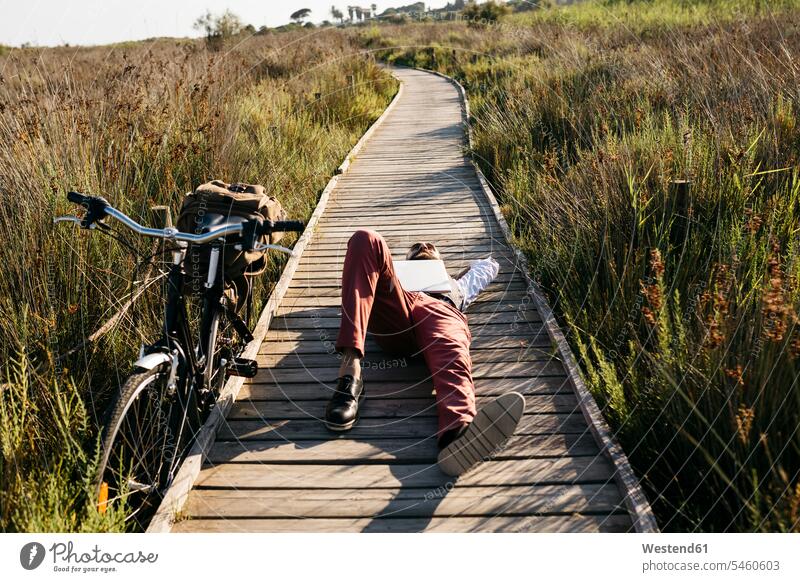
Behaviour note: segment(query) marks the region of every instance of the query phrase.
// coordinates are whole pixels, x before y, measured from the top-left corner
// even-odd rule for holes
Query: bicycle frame
[[[160,363],[171,361],[174,375],[178,366],[183,373],[176,376],[195,380],[202,378],[205,353],[197,353],[193,348],[193,335],[190,326],[185,296],[185,287],[186,275],[183,264],[186,252],[185,247],[174,251],[172,263],[165,285],[165,306],[162,335],[153,345],[143,346],[136,367],[151,368]],[[221,302],[222,294],[222,285],[218,284],[218,264],[219,246],[215,245],[212,249],[212,259],[201,299],[203,320],[198,331],[197,344],[202,350],[206,344],[210,326],[210,321],[206,319],[216,304]],[[162,354],[164,358],[152,358],[157,354]]]

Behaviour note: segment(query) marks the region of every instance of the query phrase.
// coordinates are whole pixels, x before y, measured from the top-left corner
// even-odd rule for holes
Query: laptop
[[[443,261],[439,260],[397,260],[393,261],[394,269],[402,287],[407,291],[420,291],[436,293],[446,293],[451,291],[450,280]]]

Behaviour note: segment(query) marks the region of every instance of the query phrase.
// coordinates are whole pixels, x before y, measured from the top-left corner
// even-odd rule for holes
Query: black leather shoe
[[[339,377],[334,394],[326,407],[325,418],[325,424],[328,429],[335,431],[345,431],[351,429],[358,419],[359,406],[365,395],[363,381],[360,377],[357,381],[350,375]]]

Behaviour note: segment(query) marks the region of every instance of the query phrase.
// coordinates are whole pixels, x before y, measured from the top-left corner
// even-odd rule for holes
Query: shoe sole
[[[437,461],[441,470],[448,476],[458,476],[466,472],[479,463],[491,459],[504,446],[514,433],[524,413],[525,399],[520,393],[510,392],[500,396],[481,408],[463,435],[451,443],[439,453]]]
[[[357,413],[355,418],[350,422],[346,424],[333,424],[326,421],[324,423],[326,428],[332,431],[337,432],[342,432],[350,430],[357,422],[359,419],[359,413]],[[365,398],[365,393],[363,390],[358,402],[359,412]]]
[[[355,425],[358,420],[358,416],[354,420],[349,423],[344,425],[330,424],[326,422],[325,424],[326,428],[332,431],[339,432],[343,432],[351,429]]]

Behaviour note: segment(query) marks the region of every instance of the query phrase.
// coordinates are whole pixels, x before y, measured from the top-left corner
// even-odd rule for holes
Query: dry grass
[[[500,196],[505,214],[569,333],[588,382],[643,481],[663,528],[669,531],[797,531],[800,482],[800,395],[799,264],[800,142],[798,79],[800,75],[800,11],[797,3],[667,0],[660,2],[596,2],[567,9],[515,15],[487,28],[445,23],[376,28],[359,33],[363,43],[390,61],[437,69],[458,78],[467,88],[473,107],[477,156]],[[683,197],[673,180],[691,179],[691,195]]]
[[[176,211],[183,193],[212,178],[263,184],[285,204],[290,217],[308,217],[327,179],[367,126],[381,113],[396,89],[394,82],[336,31],[324,30],[234,39],[220,52],[209,52],[202,42],[161,40],[108,47],[9,50],[0,56],[0,227],[5,236],[0,251],[0,352],[6,365],[0,400],[0,440],[3,446],[0,473],[0,529],[8,531],[118,529],[121,525],[115,515],[100,516],[87,499],[88,477],[92,470],[99,419],[111,393],[122,383],[141,342],[152,338],[158,316],[156,287],[105,337],[70,357],[58,358],[98,328],[125,301],[140,270],[123,247],[102,237],[52,225],[53,216],[75,210],[64,199],[68,189],[103,195],[114,205],[146,223],[150,205],[169,204]],[[280,265],[276,261],[270,274],[276,275]],[[355,76],[354,88],[346,76]]]

